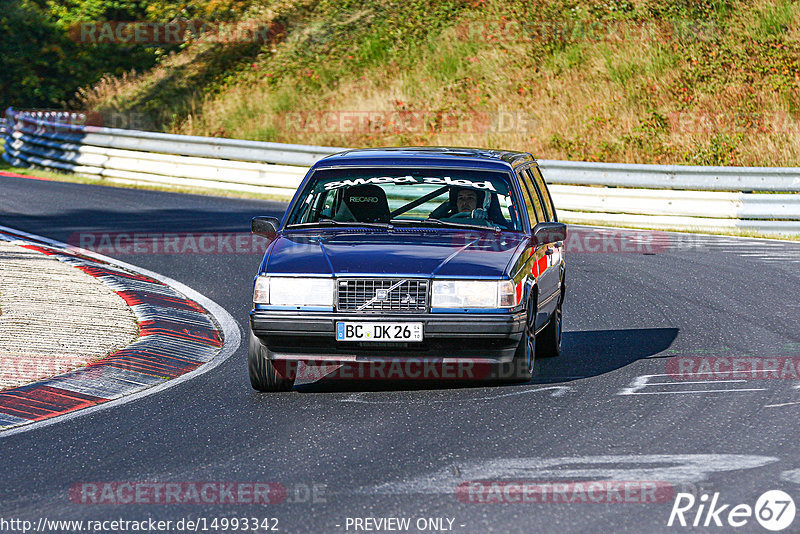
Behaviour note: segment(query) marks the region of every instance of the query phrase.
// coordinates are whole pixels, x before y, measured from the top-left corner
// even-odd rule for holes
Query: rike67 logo
[[[720,495],[718,491],[711,496],[703,494],[697,499],[692,493],[678,493],[670,514],[667,526],[716,527],[738,528],[747,525],[754,518],[764,528],[771,531],[781,531],[792,525],[796,512],[795,503],[791,496],[781,490],[770,490],[761,495],[756,501],[754,507],[744,503],[734,505],[720,502]]]

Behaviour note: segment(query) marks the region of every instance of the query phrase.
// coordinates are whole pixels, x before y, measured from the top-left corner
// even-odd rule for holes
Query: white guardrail
[[[23,112],[7,109],[4,159],[12,165],[22,167],[34,166],[98,177],[110,181],[201,187],[264,193],[290,199],[312,162],[346,148],[298,145],[179,135],[81,125],[86,118],[78,114],[51,112]],[[711,231],[747,230],[779,234],[800,234],[800,168],[715,167],[578,162],[538,160],[552,193],[561,219],[575,223],[607,224],[658,229],[687,229]]]

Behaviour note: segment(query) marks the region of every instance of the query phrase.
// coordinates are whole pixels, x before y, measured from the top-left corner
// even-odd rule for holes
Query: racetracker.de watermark
[[[107,255],[169,255],[173,254],[202,255],[214,254],[251,255],[263,254],[270,242],[269,238],[245,232],[194,232],[190,233],[164,232],[75,232],[68,237],[67,242],[70,246]],[[673,249],[688,249],[698,246],[700,239],[693,235],[680,235],[657,231],[640,231],[570,227],[563,246],[566,253],[612,254],[658,254]],[[475,242],[474,231],[455,231],[451,237],[452,246],[462,248],[470,245],[465,252],[491,250],[508,250],[512,245],[501,240],[487,239]],[[297,254],[319,249],[316,243],[296,243],[291,252]]]
[[[678,249],[685,250],[702,246],[702,238],[694,234],[671,234],[659,231],[634,230],[606,228],[587,228],[575,226],[569,226],[566,238],[563,243],[564,252],[571,254],[658,254]],[[461,248],[468,247],[464,252],[489,250],[502,251],[515,247],[517,242],[492,239],[476,241],[474,231],[458,231],[452,234],[451,245]],[[552,242],[553,238],[544,233],[542,242]]]
[[[671,132],[686,134],[708,134],[723,133],[731,135],[738,133],[774,133],[793,134],[800,133],[800,118],[783,111],[743,112],[730,111],[708,112],[699,112],[677,111],[668,113],[665,118]],[[800,79],[800,71],[797,71],[796,79]]]
[[[0,357],[0,385],[5,384],[15,384],[23,382],[28,382],[45,377],[53,376],[64,373],[75,367],[75,362],[48,358],[32,358],[27,354],[11,355],[7,353]]]
[[[442,359],[419,358],[412,356],[398,360],[344,363],[308,362],[301,365],[297,362],[277,360],[272,363],[283,376],[289,375],[301,380],[313,381],[322,380],[480,380],[495,377],[500,378],[504,370],[485,362],[449,361]],[[381,343],[370,342],[370,345],[381,345]],[[505,370],[510,378],[511,370]]]
[[[649,504],[670,502],[674,496],[674,488],[670,483],[658,481],[621,481],[601,480],[599,481],[553,482],[533,481],[468,481],[460,483],[456,489],[456,494],[459,501],[474,504],[536,504],[541,503],[564,504],[624,504],[628,503]]]
[[[651,254],[663,253],[672,248],[686,244],[685,242],[681,244],[676,241],[673,236],[665,232],[655,231],[638,231],[607,229],[598,229],[570,227],[564,244],[565,252],[570,253],[594,253],[607,254],[618,253]]]
[[[800,357],[755,357],[741,356],[739,357],[673,357],[667,360],[666,369],[668,375],[672,378],[680,380],[718,380],[741,379],[778,380],[800,380]]]
[[[35,123],[30,120],[19,119],[16,127],[24,133],[46,134],[51,133],[72,133],[85,127],[90,133],[94,127],[98,128],[102,127],[146,130],[154,128],[155,120],[148,112],[132,111],[119,112],[115,111],[101,112],[90,110],[57,111],[43,110],[37,112],[33,119],[40,121]]]
[[[220,22],[201,20],[186,20],[165,22],[143,21],[85,21],[73,24],[68,30],[69,37],[77,43],[93,45],[98,44],[153,45],[173,45],[196,40],[218,43],[272,43],[282,38],[286,32],[286,28],[278,22],[248,20],[235,22]]]
[[[310,110],[280,113],[273,116],[273,125],[285,132],[321,134],[397,134],[420,133],[484,134],[489,133],[514,133],[531,134],[541,130],[541,122],[538,117],[529,112],[497,110],[493,111],[394,110]]]
[[[632,42],[638,43],[675,41],[704,42],[712,41],[723,36],[722,28],[712,22],[693,19],[677,19],[669,21],[646,22],[611,20],[566,20],[562,19],[516,20],[502,18],[495,20],[462,21],[455,27],[458,36],[471,42],[493,42],[518,43],[522,42],[565,43]]]
[[[246,255],[263,254],[271,240],[258,235],[242,232],[173,233],[138,232],[82,232],[71,234],[66,242],[72,246],[106,255],[166,255],[177,254],[196,255],[219,254]]]
[[[85,505],[171,505],[196,504],[265,505],[287,503],[326,503],[326,485],[317,483],[308,484],[302,483],[283,484],[278,482],[256,482],[200,481],[166,482],[117,481],[113,482],[77,482],[69,488],[69,498],[73,503]]]

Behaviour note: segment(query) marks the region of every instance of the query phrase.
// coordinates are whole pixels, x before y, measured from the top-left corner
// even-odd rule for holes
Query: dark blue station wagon
[[[258,217],[252,221],[253,232],[271,239],[254,284],[248,363],[252,387],[261,391],[284,391],[293,388],[299,362],[375,365],[379,362],[428,362],[484,365],[493,371],[486,377],[529,381],[535,358],[558,356],[561,350],[562,304],[565,297],[563,244],[567,227],[558,221],[549,191],[534,158],[529,153],[463,148],[392,148],[351,150],[321,159],[309,170],[282,219]]]

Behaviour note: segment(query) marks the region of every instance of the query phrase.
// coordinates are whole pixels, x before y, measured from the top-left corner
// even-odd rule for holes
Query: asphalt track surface
[[[752,516],[743,527],[691,527],[698,505],[686,512],[688,527],[666,526],[677,492],[719,496],[719,504],[754,504],[763,491],[778,489],[800,498],[799,380],[784,372],[781,379],[689,380],[669,376],[670,362],[679,357],[772,359],[783,365],[800,355],[799,300],[800,245],[751,240],[658,234],[665,246],[653,253],[574,253],[568,255],[568,292],[564,310],[564,353],[559,359],[538,361],[535,379],[530,384],[494,387],[479,383],[444,381],[395,382],[327,380],[298,384],[291,393],[259,394],[249,387],[244,343],[224,364],[192,380],[135,401],[32,431],[0,438],[0,518],[82,520],[275,517],[281,532],[356,532],[351,518],[410,517],[412,533],[418,518],[451,518],[451,532],[642,532],[709,531],[766,532]],[[252,215],[281,215],[284,203],[218,198],[3,177],[0,183],[0,224],[66,242],[76,232],[247,232]],[[87,505],[70,501],[69,490],[78,482],[278,482],[288,489],[288,500],[277,505],[171,504]],[[130,254],[116,257],[180,281],[222,305],[246,332],[252,279],[261,257],[248,254]],[[571,493],[573,502],[560,502],[496,503],[461,502],[455,492],[460,483],[477,480],[558,483],[581,481],[655,481],[670,490],[659,502],[581,502],[579,493]],[[316,503],[304,489],[318,486]],[[800,531],[800,517],[786,531]]]

